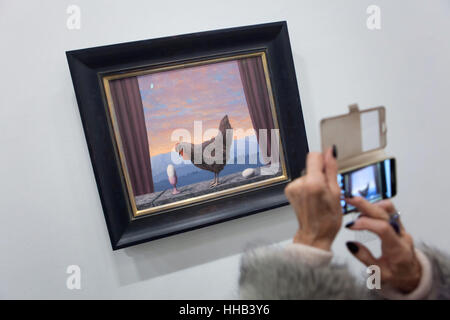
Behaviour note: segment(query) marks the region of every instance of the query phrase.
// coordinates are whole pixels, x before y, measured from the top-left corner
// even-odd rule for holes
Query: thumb
[[[359,260],[365,265],[368,266],[372,265],[377,264],[377,259],[375,259],[371,252],[368,249],[368,248],[361,244],[357,242],[347,242],[346,245],[349,251]]]

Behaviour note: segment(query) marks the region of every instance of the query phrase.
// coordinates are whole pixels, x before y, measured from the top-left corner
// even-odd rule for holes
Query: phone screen
[[[338,182],[341,188],[341,193],[344,195],[350,195],[363,197],[371,202],[375,202],[395,196],[396,192],[395,159],[391,159],[388,159],[363,167],[344,173],[338,174]],[[345,200],[341,200],[341,205],[344,213],[354,212],[356,208],[347,203]]]

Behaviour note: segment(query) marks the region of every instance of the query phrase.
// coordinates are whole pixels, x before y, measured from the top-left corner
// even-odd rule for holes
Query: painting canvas
[[[260,53],[151,69],[127,74],[113,75],[104,79],[106,93],[132,205],[137,215],[155,213],[164,209],[193,203],[248,190],[286,179],[285,166],[280,148],[278,128],[265,54]]]

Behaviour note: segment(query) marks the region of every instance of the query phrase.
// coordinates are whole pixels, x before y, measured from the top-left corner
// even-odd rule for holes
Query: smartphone
[[[373,203],[381,200],[391,198],[395,196],[397,191],[396,184],[396,162],[394,158],[390,158],[385,160],[338,174],[338,182],[341,188],[341,193],[344,195],[350,195],[363,197]],[[356,211],[356,208],[346,203],[346,200],[341,200],[341,206],[344,214]]]

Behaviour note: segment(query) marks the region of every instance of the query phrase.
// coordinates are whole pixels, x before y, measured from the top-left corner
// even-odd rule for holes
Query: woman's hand
[[[381,273],[381,282],[387,284],[405,294],[413,291],[419,284],[421,277],[421,266],[416,256],[412,236],[408,234],[400,223],[398,223],[398,234],[389,221],[392,214],[397,212],[391,201],[386,200],[373,204],[364,199],[359,197],[346,199],[347,203],[356,207],[362,213],[357,220],[346,225],[346,227],[352,230],[368,230],[375,233],[381,238],[382,244],[382,256],[376,259],[366,247],[359,243],[353,242],[348,242],[347,247],[360,261],[366,265],[376,265],[380,267]]]
[[[334,156],[332,155],[337,153],[330,148],[325,154],[317,153],[309,153],[307,159],[306,175],[295,180],[285,187],[285,194],[295,211],[299,224],[299,229],[294,237],[294,242],[312,246],[329,251],[333,242],[342,224],[342,210],[340,204],[340,197],[341,191],[337,181],[337,164]]]

